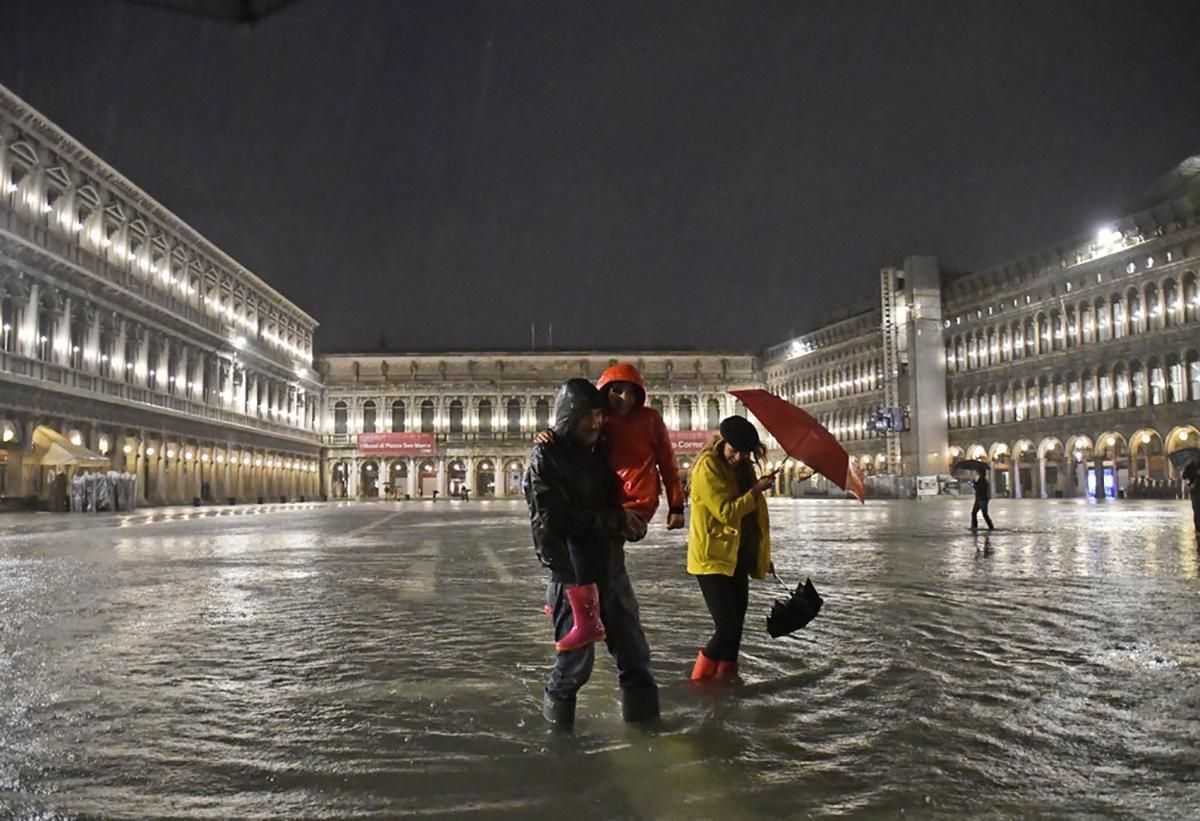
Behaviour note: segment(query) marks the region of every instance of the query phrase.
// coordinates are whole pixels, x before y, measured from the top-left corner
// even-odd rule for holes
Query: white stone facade
[[[317,433],[320,385],[312,373],[312,340],[317,323],[8,90],[0,86],[0,450],[0,496],[44,495],[49,470],[32,459],[33,430],[45,425],[110,458],[114,469],[136,473],[142,504],[317,495],[320,442]]]
[[[579,352],[489,352],[397,354],[339,354],[320,357],[325,387],[320,429],[327,445],[325,456],[326,492],[332,497],[370,498],[387,495],[431,498],[435,489],[443,499],[466,486],[475,498],[518,496],[534,433],[552,424],[554,393],[560,384],[573,376],[597,380],[605,368],[618,360],[635,363],[646,379],[650,406],[659,408],[669,429],[707,431],[738,408],[726,390],[760,385],[754,354],[710,352],[583,351]],[[358,444],[359,434],[378,432],[425,432],[436,437],[435,455],[385,458],[361,453]],[[688,466],[687,454],[680,453],[681,467]]]

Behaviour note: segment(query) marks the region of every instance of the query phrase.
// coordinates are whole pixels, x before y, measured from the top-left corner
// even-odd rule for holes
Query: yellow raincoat
[[[689,530],[687,572],[692,575],[721,574],[732,577],[736,568],[742,518],[756,510],[760,536],[756,566],[751,575],[758,579],[765,578],[771,560],[769,524],[766,500],[749,492],[739,493],[735,470],[717,453],[717,446],[722,440],[718,437],[708,444],[698,457],[690,473],[691,520]]]

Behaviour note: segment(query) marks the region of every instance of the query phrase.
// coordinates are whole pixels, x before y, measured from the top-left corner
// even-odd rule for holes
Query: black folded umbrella
[[[794,591],[776,575],[771,574],[789,593],[789,598],[776,600],[767,619],[767,628],[770,635],[774,638],[789,634],[804,627],[817,616],[823,604],[823,600],[809,578],[802,584],[798,584]]]

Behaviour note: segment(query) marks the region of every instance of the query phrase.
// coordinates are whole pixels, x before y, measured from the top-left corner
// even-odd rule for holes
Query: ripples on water
[[[540,613],[543,578],[532,557],[524,508],[516,503],[345,505],[151,512],[120,518],[0,518],[0,805],[16,816],[192,817],[445,815],[716,818],[893,815],[1126,815],[1182,819],[1200,814],[1200,585],[1188,511],[1180,504],[994,503],[995,520],[1009,529],[987,536],[968,533],[965,503],[780,502],[772,504],[776,562],[786,579],[812,576],[827,601],[821,617],[798,637],[771,641],[760,625],[776,590],[755,584],[739,689],[696,690],[683,679],[710,626],[694,581],[684,573],[684,538],[658,529],[628,554],[663,693],[664,721],[651,733],[622,725],[611,664],[604,658],[582,694],[575,735],[550,734],[539,714],[541,686],[552,656],[549,622]]]

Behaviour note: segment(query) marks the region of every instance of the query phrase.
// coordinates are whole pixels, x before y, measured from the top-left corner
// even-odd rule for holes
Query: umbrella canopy
[[[954,467],[955,472],[963,471],[978,472],[986,472],[990,469],[987,464],[981,461],[973,459],[968,459],[957,461]]]
[[[76,445],[53,429],[45,426],[38,426],[33,433],[34,454],[36,463],[45,466],[60,467],[77,466],[75,467],[103,468],[111,466],[111,459],[80,445]]]
[[[778,577],[774,577],[790,594],[788,598],[776,600],[767,619],[768,633],[774,638],[789,634],[804,627],[817,616],[823,604],[823,600],[809,578],[802,584],[798,584],[794,592]]]
[[[1189,464],[1200,460],[1200,448],[1192,447],[1187,447],[1172,452],[1169,456],[1170,460],[1177,470],[1182,470]]]
[[[862,478],[850,457],[829,431],[808,413],[783,399],[762,389],[731,391],[772,435],[787,454],[811,467],[860,500],[864,501],[864,488]]]

